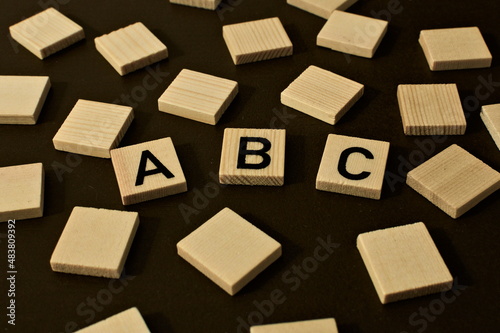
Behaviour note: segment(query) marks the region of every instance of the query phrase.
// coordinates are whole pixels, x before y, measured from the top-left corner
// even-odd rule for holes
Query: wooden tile
[[[158,102],[160,111],[205,123],[215,125],[233,100],[238,92],[238,82],[185,69],[183,69],[159,99]]]
[[[356,82],[315,66],[310,66],[281,93],[281,102],[285,105],[305,113],[311,116],[330,124],[336,124],[345,113],[362,97],[364,90],[364,86]]]
[[[453,278],[434,243],[424,223],[420,222],[413,224],[407,225],[360,234],[357,239],[357,246],[380,299],[383,304],[430,294],[450,290],[453,283]]]
[[[219,174],[219,179],[221,184],[245,185],[256,185],[279,186],[284,184],[285,145],[286,139],[286,131],[278,129],[237,129],[227,128],[224,133]]]
[[[95,44],[97,49],[101,54],[113,67],[122,76],[167,58],[168,54],[167,48],[152,32],[145,27],[142,23],[138,22],[105,35],[99,37],[95,39]]]
[[[48,9],[22,21],[14,25],[9,28],[11,36],[15,40],[39,58],[43,59],[81,40],[85,38],[83,28],[53,8]]]
[[[125,261],[129,251],[139,223],[139,213],[84,207],[74,207],[52,255],[50,262],[53,271],[67,273],[112,278],[119,278],[123,269]]]
[[[170,3],[179,4],[194,7],[212,10],[218,9],[217,8],[222,0],[170,0]]]
[[[171,138],[163,138],[117,149],[111,150],[111,157],[113,165],[120,191],[123,205],[129,205],[164,197],[188,191],[187,190],[187,183],[179,161]]]
[[[236,65],[288,56],[292,55],[293,51],[293,46],[279,18],[275,17],[273,18],[265,19],[223,26],[223,37],[233,60]]]
[[[228,208],[225,208],[177,244],[178,254],[228,293],[234,295],[266,268],[281,256],[281,245],[270,237]]]
[[[17,124],[32,125],[36,124],[40,113],[51,86],[49,77],[45,76],[0,76],[0,124]]]
[[[483,106],[480,114],[483,121],[490,134],[494,140],[498,148],[500,149],[500,104],[491,105]]]
[[[77,331],[77,333],[124,333],[128,332],[139,333],[151,333],[147,326],[138,309],[134,307],[106,319],[81,330]]]
[[[382,40],[386,33],[388,26],[388,22],[381,20],[336,10],[332,14],[320,32],[317,37],[317,45],[341,52],[367,58],[372,58]]]
[[[356,0],[287,0],[288,4],[299,8],[310,13],[321,17],[327,19],[330,17],[334,10],[344,11],[358,1]]]
[[[133,111],[131,107],[85,100],[79,100],[76,104],[56,134],[53,139],[54,147],[58,150],[91,156],[105,158],[110,158],[110,150],[117,147],[134,118]]]
[[[399,85],[397,93],[400,111],[405,135],[461,135],[465,134],[467,124],[456,84],[418,84],[416,85]]]
[[[9,220],[21,220],[42,217],[44,205],[44,171],[42,163],[35,163],[22,165],[3,167],[0,168],[0,222],[5,222]]]
[[[500,188],[500,174],[496,171],[457,145],[452,145],[426,162],[409,172],[407,176],[407,184],[453,218],[458,218],[476,205],[488,196]]]
[[[420,34],[419,42],[427,59],[429,66],[432,71],[436,71],[491,67],[492,60],[492,56],[481,34],[480,30],[476,27],[468,27],[464,28],[441,29],[431,30],[422,30]]]
[[[339,193],[374,199],[380,199],[381,195],[386,165],[390,144],[387,142],[330,134],[328,138],[321,162],[316,181],[316,189],[326,191]]]
[[[310,332],[319,333],[338,333],[336,322],[334,318],[328,318],[326,319],[320,319],[304,321],[296,322],[274,324],[255,326],[250,327],[250,333],[312,333]]]

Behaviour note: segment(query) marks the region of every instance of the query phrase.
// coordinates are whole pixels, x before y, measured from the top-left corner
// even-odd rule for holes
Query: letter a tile
[[[77,331],[77,333],[119,333],[131,332],[136,333],[151,333],[147,326],[138,309],[134,307],[101,321],[86,328],[81,330]]]

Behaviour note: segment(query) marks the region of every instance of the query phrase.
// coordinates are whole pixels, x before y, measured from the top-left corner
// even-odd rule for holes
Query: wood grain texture
[[[222,0],[170,0],[170,3],[178,4],[183,5],[200,8],[212,10],[216,10]]]
[[[113,67],[122,76],[167,58],[168,54],[167,47],[145,26],[140,22],[136,23],[96,38],[95,43],[97,49],[101,54]]]
[[[419,42],[423,50],[431,70],[436,71],[466,69],[491,67],[492,57],[487,45],[478,27],[467,27],[465,28],[439,29],[431,30],[422,30],[420,34]]]
[[[77,333],[151,333],[147,326],[145,322],[138,309],[134,307],[124,311],[106,319],[99,322],[88,327],[77,331]]]
[[[159,109],[160,111],[208,124],[215,125],[233,100],[238,92],[238,82],[190,70],[183,69],[158,100]]]
[[[337,123],[340,119],[362,96],[364,92],[364,85],[358,83],[331,72],[315,66],[310,66],[281,93],[281,103],[332,125]]]
[[[236,65],[293,55],[293,46],[279,18],[278,17],[265,19],[223,26],[223,37],[233,60]]]
[[[40,113],[51,86],[49,77],[45,76],[0,76],[0,124],[15,124],[32,125],[36,124]]]
[[[83,207],[75,207],[72,212],[61,235],[50,260],[52,270],[57,272],[119,279],[124,265],[139,223],[139,213]]]
[[[500,149],[500,104],[491,105],[483,106],[480,114],[483,121],[490,134],[494,140],[498,148]]]
[[[357,246],[374,285],[380,299],[383,304],[430,294],[450,290],[453,283],[453,278],[434,243],[424,223],[421,222],[407,225],[360,234],[357,239]]]
[[[327,19],[330,17],[334,10],[344,11],[358,1],[356,0],[287,0],[287,4],[294,6],[310,13],[321,17]]]
[[[407,175],[407,184],[419,193],[453,218],[457,218],[464,214],[488,196],[500,188],[500,173],[499,173],[457,145],[452,145],[440,153],[411,171]]]
[[[310,332],[319,333],[338,333],[336,322],[334,318],[328,318],[326,319],[320,319],[304,321],[296,322],[274,324],[255,326],[250,327],[250,333],[312,333]]]
[[[54,137],[53,142],[55,149],[68,152],[103,158],[110,158],[110,150],[117,147],[131,123],[134,117],[133,110],[131,107],[85,100],[79,99],[76,104]]]

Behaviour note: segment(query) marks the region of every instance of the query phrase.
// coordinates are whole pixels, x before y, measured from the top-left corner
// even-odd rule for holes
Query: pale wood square
[[[498,148],[500,149],[500,104],[491,105],[483,106],[480,114],[483,121],[490,134],[494,140]]]
[[[452,145],[440,153],[411,171],[407,175],[407,184],[419,193],[453,218],[457,218],[464,214],[488,196],[500,188],[500,173],[499,173],[457,145]]]
[[[227,128],[224,133],[219,174],[219,180],[221,184],[279,186],[284,185],[285,146],[286,140],[286,131],[278,129],[239,129]]]
[[[450,273],[431,237],[424,223],[417,223],[360,234],[357,239],[357,246],[380,299],[383,304],[430,294],[449,290],[452,288],[453,278]]]
[[[288,56],[292,55],[293,51],[293,46],[279,18],[278,17],[265,19],[223,26],[223,37],[233,60],[236,65]]]
[[[327,318],[325,319],[320,319],[304,321],[274,324],[263,325],[257,326],[252,326],[250,329],[250,333],[313,333],[338,333],[336,322],[334,318]]]
[[[171,138],[163,138],[117,149],[111,150],[111,158],[121,195],[123,205],[129,205],[164,197],[188,191],[187,190],[187,183],[178,158]],[[144,175],[141,182],[138,183],[141,174]]]
[[[190,70],[184,68],[158,100],[159,109],[160,111],[208,124],[215,125],[233,100],[238,92],[238,82]]]
[[[364,85],[358,83],[331,72],[315,66],[310,66],[281,93],[281,103],[332,125],[337,123],[340,119],[362,96],[364,92]]]
[[[170,0],[170,3],[178,4],[183,5],[200,8],[212,10],[218,9],[217,8],[221,2],[221,0]]]
[[[76,104],[54,137],[53,142],[55,149],[68,152],[103,158],[110,158],[110,150],[117,147],[131,123],[134,117],[133,110],[131,107],[85,100],[79,99]]]
[[[50,260],[52,271],[75,274],[119,279],[139,223],[139,213],[83,207],[75,207],[72,212],[61,235]]]
[[[277,259],[281,256],[281,245],[276,241],[247,221],[229,208],[225,208],[186,237],[177,244],[178,254],[229,294],[234,295]]]
[[[77,331],[77,333],[124,333],[128,332],[133,333],[151,333],[147,326],[142,316],[137,308],[133,307],[92,325],[86,328]]]
[[[122,76],[167,58],[168,54],[167,47],[145,26],[140,22],[136,23],[96,38],[95,43],[97,49],[101,54],[113,67]]]
[[[334,10],[344,11],[358,1],[356,0],[287,0],[287,4],[294,6],[310,13],[321,17],[327,19],[330,17]]]

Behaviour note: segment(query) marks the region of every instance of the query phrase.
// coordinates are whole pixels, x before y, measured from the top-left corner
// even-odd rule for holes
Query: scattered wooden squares
[[[312,333],[310,332],[319,333],[338,333],[336,322],[334,318],[328,318],[326,319],[320,319],[304,321],[287,323],[272,324],[266,325],[254,326],[250,328],[250,333]]]
[[[140,333],[151,333],[147,326],[145,322],[138,309],[134,307],[106,319],[81,330],[77,331],[77,333],[123,333],[127,332]]]
[[[409,172],[407,176],[407,184],[423,196],[441,209],[453,218],[457,218],[464,214],[488,196],[500,188],[500,173],[499,173],[457,145],[452,145],[426,162]]]
[[[74,207],[53,253],[50,262],[53,271],[74,274],[112,278],[119,278],[123,269],[125,261],[129,251],[139,223],[139,213],[81,207]]]
[[[170,0],[170,3],[179,4],[188,6],[213,10],[217,9],[217,8],[222,0]]]
[[[494,140],[498,148],[500,149],[500,104],[496,104],[494,105],[482,106],[482,111],[480,114],[482,119],[490,134]]]
[[[281,256],[281,245],[270,237],[228,208],[225,208],[177,244],[178,254],[228,293],[234,295],[266,268]]]
[[[357,246],[380,299],[383,304],[430,294],[450,290],[453,283],[453,279],[430,235],[424,223],[420,222],[413,224],[407,225],[360,234],[357,239]]]
[[[287,0],[288,4],[299,8],[310,13],[321,17],[327,19],[330,17],[334,10],[344,11],[358,1],[356,0]]]
[[[311,65],[281,93],[281,102],[285,105],[305,113],[309,115],[332,125],[337,123],[344,114],[362,97],[364,90],[364,86],[356,82],[326,70]]]
[[[223,37],[233,60],[236,65],[293,55],[293,46],[279,18],[275,17],[273,18],[265,19],[223,26]]]
[[[167,58],[168,54],[167,48],[152,32],[145,27],[142,23],[138,22],[105,35],[99,37],[95,39],[95,44],[97,49],[101,54],[113,67],[122,76]]]

